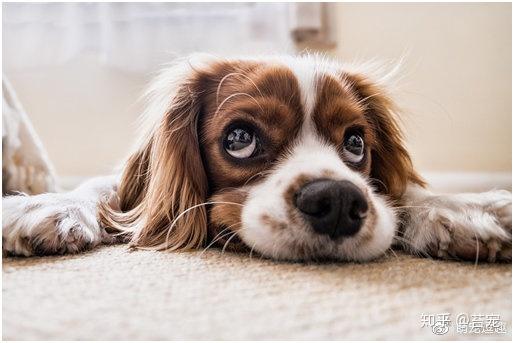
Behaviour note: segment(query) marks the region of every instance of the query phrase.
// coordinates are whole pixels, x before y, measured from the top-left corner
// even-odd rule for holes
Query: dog
[[[123,241],[135,248],[177,251],[205,248],[215,245],[234,251],[244,251],[279,260],[300,261],[336,260],[341,261],[368,261],[382,256],[394,245],[412,254],[447,259],[511,261],[511,192],[501,190],[472,194],[434,194],[414,168],[404,144],[398,121],[399,112],[388,93],[387,76],[379,77],[370,69],[342,64],[317,55],[223,59],[211,56],[190,57],[167,67],[156,77],[146,94],[149,100],[139,141],[119,175],[91,179],[70,192],[11,196],[3,198],[3,253],[23,256],[74,253],[99,245]]]

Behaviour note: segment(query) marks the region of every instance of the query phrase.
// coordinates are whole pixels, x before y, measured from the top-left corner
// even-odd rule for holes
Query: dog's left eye
[[[256,151],[258,146],[258,140],[255,133],[252,130],[244,128],[235,128],[229,131],[224,140],[224,147],[228,154],[232,156],[240,159],[252,157]]]
[[[357,163],[361,162],[364,156],[364,141],[361,135],[356,133],[352,133],[347,135],[344,140],[344,150],[343,154],[348,161],[352,163]]]

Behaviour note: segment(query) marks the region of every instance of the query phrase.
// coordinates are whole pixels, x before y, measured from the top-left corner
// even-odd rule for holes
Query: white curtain
[[[80,55],[92,54],[102,62],[127,71],[146,72],[176,56],[198,51],[219,54],[286,53],[295,51],[291,31],[291,4],[285,3],[3,3],[3,66],[6,71],[62,64]]]

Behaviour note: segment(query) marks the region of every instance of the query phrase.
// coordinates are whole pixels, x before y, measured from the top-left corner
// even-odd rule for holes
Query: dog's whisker
[[[393,239],[403,243],[412,248],[412,252],[413,252],[416,254],[421,254],[421,256],[419,255],[417,256],[424,257],[428,258],[432,260],[433,260],[432,256],[426,252],[421,249],[415,247],[413,243],[407,239],[403,237],[398,236],[394,236],[394,238]]]
[[[241,76],[247,79],[256,89],[259,93],[261,97],[265,97],[264,96],[260,89],[251,78],[246,75],[242,73],[237,72],[233,72],[224,76],[220,81],[217,87],[216,96],[216,104],[218,107],[219,103],[219,95],[222,85],[229,77],[234,76]]]
[[[383,93],[379,92],[375,92],[377,93],[371,94],[363,98],[358,101],[357,102],[358,105],[366,105],[366,103],[368,100],[378,96],[383,96]]]
[[[257,243],[256,241],[252,246],[250,250],[249,256],[251,260],[253,256],[252,254],[255,247]]]
[[[389,190],[386,184],[382,181],[376,178],[369,178],[370,181],[377,182],[381,184],[384,188],[386,192],[389,192]]]
[[[252,83],[252,84],[256,89],[259,93],[261,97],[264,97],[264,95],[261,90],[251,78],[246,75],[242,73],[239,73],[237,74],[245,78]]]
[[[249,182],[254,178],[261,175],[266,175],[266,173],[264,172],[259,172],[255,174],[248,178],[243,185],[244,186],[246,186],[248,183]]]
[[[389,251],[394,255],[397,260],[398,258],[398,256],[392,247],[389,247],[388,250]]]
[[[205,251],[206,252],[212,245],[213,245],[219,240],[228,235],[232,232],[230,232],[230,227],[227,227],[220,231],[213,239],[202,251],[200,255],[201,257]]]
[[[394,206],[391,208],[396,209],[411,208],[415,208],[432,209],[437,209],[437,207],[431,206],[421,206],[407,205],[405,206]]]
[[[475,235],[476,247],[476,253],[474,267],[476,269],[478,265],[479,259],[479,255],[480,245],[478,237],[476,233],[476,232],[473,231],[474,237]]]
[[[213,240],[214,241],[210,242],[208,246],[204,249],[203,249],[202,253],[204,252],[211,247],[217,242],[225,237],[226,237],[232,234],[233,230],[230,229],[234,227],[235,226],[239,225],[243,222],[237,222],[228,226],[219,233],[216,236]],[[224,234],[220,236],[220,235],[222,232],[226,232]],[[237,231],[241,231],[239,230],[234,230]],[[227,232],[224,231],[229,231]]]
[[[235,205],[243,207],[242,206],[244,205],[237,203],[233,202],[217,201],[209,201],[207,202],[201,203],[190,207],[183,211],[176,217],[174,219],[170,225],[167,231],[165,242],[165,247],[168,247],[170,235],[178,220],[184,216],[187,213],[197,208],[204,206],[212,205],[216,204]]]
[[[219,106],[217,108],[213,115],[215,118],[225,103],[232,98],[241,95],[246,96],[250,98],[258,105],[262,112],[263,109],[260,103],[251,95],[247,93],[239,92],[238,93],[234,93],[229,96],[223,100]]]
[[[237,235],[239,231],[242,231],[242,229],[238,229],[240,230],[236,230],[232,233],[234,234],[228,238],[224,245],[222,249],[222,254],[224,254],[226,248],[230,241]]]
[[[226,79],[230,77],[231,76],[236,75],[236,73],[229,73],[222,78],[218,84],[216,94],[216,105],[219,106],[219,95],[222,85]]]

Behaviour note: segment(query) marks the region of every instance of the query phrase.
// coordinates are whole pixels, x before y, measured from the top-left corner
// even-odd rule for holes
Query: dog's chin
[[[364,262],[376,259],[384,255],[391,246],[393,241],[395,229],[395,217],[393,212],[384,208],[382,214],[373,219],[369,219],[364,223],[362,232],[354,236],[342,237],[333,239],[326,235],[316,234],[308,225],[291,225],[283,228],[278,232],[276,227],[263,225],[258,228],[251,225],[246,226],[238,234],[240,240],[252,254],[258,254],[271,259],[287,261],[322,262]]]

